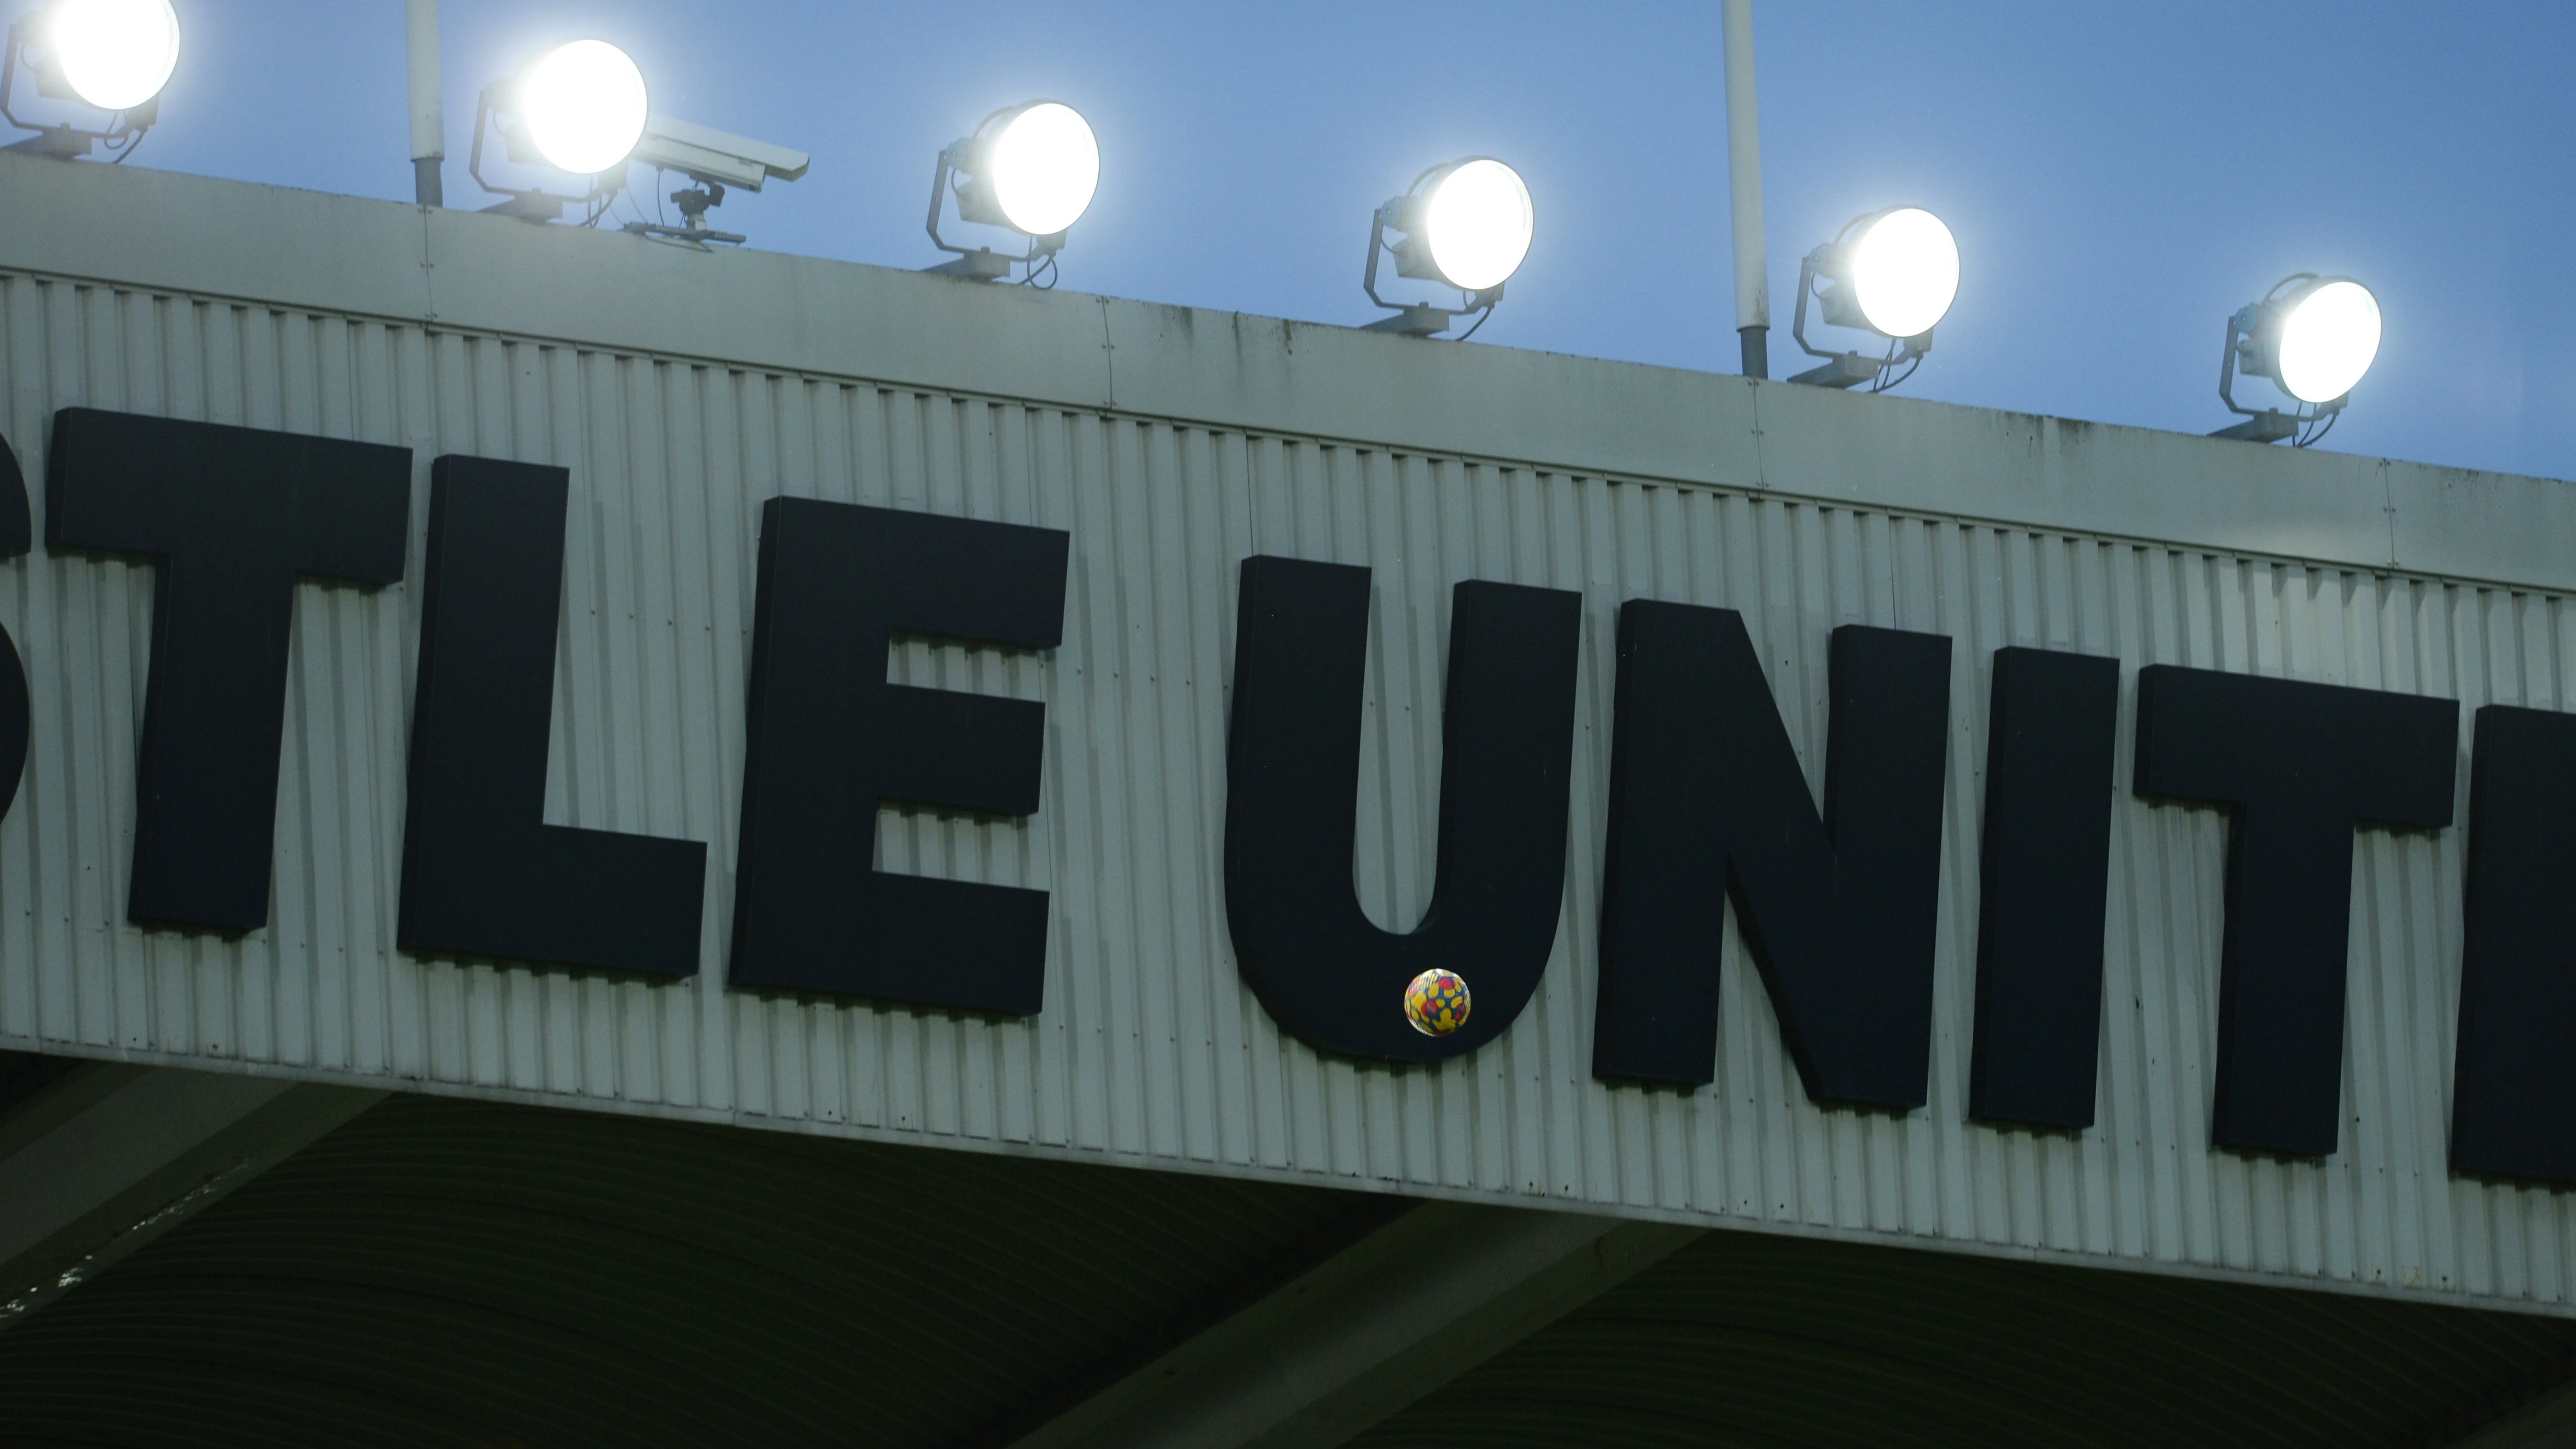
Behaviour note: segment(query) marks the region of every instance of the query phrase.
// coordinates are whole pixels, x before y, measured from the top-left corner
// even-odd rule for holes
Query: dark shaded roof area
[[[1405,1203],[1382,1196],[437,1098],[392,1097],[0,1335],[0,1441],[12,1446],[593,1445],[998,1445],[1389,1220]],[[1379,1449],[1629,1446],[2424,1445],[2443,1443],[2576,1373],[2576,1320],[1754,1234],[1711,1233],[1399,1412],[1355,1441]]]
[[[1190,1314],[1227,1285],[1272,1275],[1271,1261],[1385,1200],[1320,1191],[428,1097],[392,1097],[0,1337],[0,1439],[11,1445],[418,1445],[493,1446],[770,1445],[858,1440],[886,1447],[956,1443],[1020,1404],[1077,1387],[1084,1368]]]
[[[1367,1449],[1591,1449],[1963,1446],[2407,1446],[2448,1444],[2576,1373],[2576,1321],[2364,1297],[1777,1236],[1713,1232],[1441,1388],[1352,1442]]]

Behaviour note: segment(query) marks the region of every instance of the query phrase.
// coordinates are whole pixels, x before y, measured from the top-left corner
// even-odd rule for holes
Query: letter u
[[[1535,989],[1552,952],[1562,910],[1581,598],[1573,592],[1471,580],[1454,586],[1444,718],[1437,877],[1432,902],[1417,930],[1402,935],[1376,928],[1361,910],[1353,875],[1370,571],[1366,568],[1259,556],[1243,561],[1229,742],[1225,866],[1230,931],[1241,969],[1276,1021],[1319,1051],[1399,1062],[1439,1061],[1472,1051],[1506,1030]],[[1402,1008],[1407,983],[1432,967],[1456,971],[1473,993],[1468,1022],[1445,1038],[1415,1031]]]

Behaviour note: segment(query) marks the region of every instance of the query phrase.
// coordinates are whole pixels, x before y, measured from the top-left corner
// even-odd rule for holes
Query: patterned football
[[[1404,992],[1404,1009],[1408,1021],[1417,1030],[1427,1035],[1447,1036],[1463,1026],[1470,1012],[1470,992],[1463,978],[1452,972],[1436,968],[1419,973]]]

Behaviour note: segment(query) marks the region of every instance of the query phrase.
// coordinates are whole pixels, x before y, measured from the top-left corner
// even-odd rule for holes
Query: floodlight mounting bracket
[[[1453,341],[1462,341],[1484,323],[1504,294],[1504,283],[1478,292],[1460,288],[1463,300],[1459,307],[1445,308],[1426,303],[1390,301],[1379,295],[1377,284],[1381,253],[1394,254],[1399,277],[1449,283],[1416,243],[1421,220],[1418,190],[1425,179],[1465,163],[1451,162],[1425,169],[1405,194],[1390,199],[1373,212],[1362,286],[1371,303],[1395,314],[1361,326],[1361,330],[1384,331],[1410,336],[1431,337],[1449,330],[1458,315],[1479,313],[1477,322]],[[1403,236],[1391,244],[1386,235],[1391,228]]]
[[[2284,289],[2302,281],[2321,282],[2319,274],[2302,272],[2284,278],[2261,298],[2230,315],[2223,349],[2219,393],[2224,406],[2247,420],[2212,432],[2209,436],[2268,444],[2287,439],[2300,449],[2319,441],[2349,401],[2349,393],[2322,403],[2306,403],[2287,411],[2275,408],[2258,409],[2239,404],[2231,393],[2238,373],[2269,378],[2278,386],[2277,341]]]
[[[48,156],[67,161],[85,158],[102,142],[108,150],[111,164],[122,162],[158,117],[159,94],[123,111],[112,112],[105,127],[93,128],[67,123],[46,123],[20,119],[13,110],[15,78],[22,63],[36,77],[38,97],[84,104],[69,85],[58,60],[37,46],[32,57],[23,33],[24,17],[9,24],[4,55],[0,55],[0,117],[18,129],[37,132],[0,150]]]
[[[500,203],[481,209],[481,214],[506,216],[541,224],[562,219],[568,206],[581,205],[587,213],[586,223],[594,222],[624,187],[625,166],[622,162],[612,170],[619,180],[603,185],[608,171],[591,177],[589,191],[583,196],[567,196],[537,188],[511,188],[493,184],[481,175],[485,136],[505,107],[495,104],[496,85],[480,92],[469,159],[469,175],[485,192],[507,198]],[[525,160],[518,137],[504,131],[504,143],[515,160]]]
[[[983,247],[969,247],[946,240],[940,228],[948,197],[955,193],[959,220],[1016,231],[991,195],[982,175],[987,165],[990,142],[984,132],[998,120],[1045,102],[1035,101],[996,109],[982,120],[974,132],[942,149],[935,165],[925,230],[937,249],[953,254],[950,260],[921,269],[926,273],[993,282],[1008,280],[1013,267],[1026,267],[1021,284],[1051,289],[1053,264],[1069,233],[1062,231],[1043,236],[1020,232],[1028,243],[1019,256]],[[1035,280],[1043,273],[1050,275],[1044,284]]]
[[[1894,338],[1870,325],[1847,295],[1848,249],[1843,239],[1854,227],[1886,213],[1882,210],[1853,219],[1833,241],[1816,247],[1802,259],[1792,330],[1793,338],[1805,354],[1824,360],[1822,365],[1784,379],[1789,382],[1843,389],[1864,386],[1871,392],[1885,391],[1912,374],[1912,366],[1890,378],[1890,371],[1901,363],[1916,364],[1932,348],[1934,329],[1906,338]],[[1835,352],[1812,345],[1805,336],[1809,300],[1814,297],[1826,325],[1843,326],[1889,338],[1887,355],[1873,358],[1856,351]],[[1836,283],[1833,293],[1819,291],[1821,282]]]
[[[1830,360],[1817,367],[1784,379],[1789,382],[1843,389],[1875,382],[1887,366],[1882,359],[1866,357],[1856,352],[1825,354]]]
[[[67,125],[44,127],[36,134],[4,146],[0,150],[49,156],[67,160],[83,158],[90,154],[96,139],[96,134]]]
[[[1451,327],[1455,315],[1453,311],[1425,304],[1401,304],[1401,311],[1362,326],[1361,330],[1383,331],[1412,336],[1431,336],[1446,331]]]
[[[951,260],[923,269],[930,274],[959,277],[972,280],[999,281],[1006,280],[1015,266],[1022,265],[1024,259],[994,252],[988,249],[961,252]]]
[[[2210,437],[2243,440],[2267,444],[2287,439],[2294,439],[2302,432],[2307,420],[2276,410],[2265,410],[2251,414],[2245,421],[2210,433]]]

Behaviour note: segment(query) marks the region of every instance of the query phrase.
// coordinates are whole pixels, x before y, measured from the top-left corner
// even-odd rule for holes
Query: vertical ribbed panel
[[[36,708],[30,773],[0,836],[0,1037],[62,1049],[170,1054],[835,1130],[1071,1151],[1087,1157],[1394,1184],[2569,1305],[2576,1222],[2564,1195],[2451,1180],[2444,1169],[2463,837],[2364,832],[2357,857],[2343,1149],[2319,1166],[2208,1151],[2225,825],[2216,811],[2117,803],[2099,1125],[2077,1139],[1965,1123],[1987,669],[1997,646],[2044,645],[2164,662],[2551,708],[2575,708],[2565,601],[2424,579],[1340,446],[822,378],[778,375],[14,276],[0,280],[8,435],[37,479],[51,411],[76,404],[410,445],[424,524],[430,458],[445,450],[568,466],[573,486],[548,819],[712,843],[703,976],[660,986],[393,951],[415,591],[303,586],[297,601],[271,927],[238,942],[133,929],[121,911],[153,587],[149,568],[42,550],[5,571],[0,609],[27,662]],[[1957,641],[1931,1105],[1902,1120],[1807,1105],[1753,972],[1729,948],[1716,1084],[1695,1094],[1605,1088],[1588,1071],[1616,606],[1640,595],[1742,609],[1813,780],[1822,767],[1828,631],[1851,621],[1944,633]],[[899,641],[894,678],[1046,702],[1045,805],[1026,826],[889,811],[881,866],[1053,891],[1045,1013],[1014,1023],[723,991],[759,501],[780,492],[1068,528],[1074,546],[1064,647],[1045,657]],[[1504,1040],[1435,1070],[1331,1062],[1282,1037],[1234,973],[1222,910],[1223,760],[1237,562],[1260,551],[1375,568],[1357,877],[1370,916],[1397,930],[1416,922],[1432,885],[1448,589],[1468,576],[1580,590],[1586,599],[1568,906],[1556,956],[1534,1001]]]

